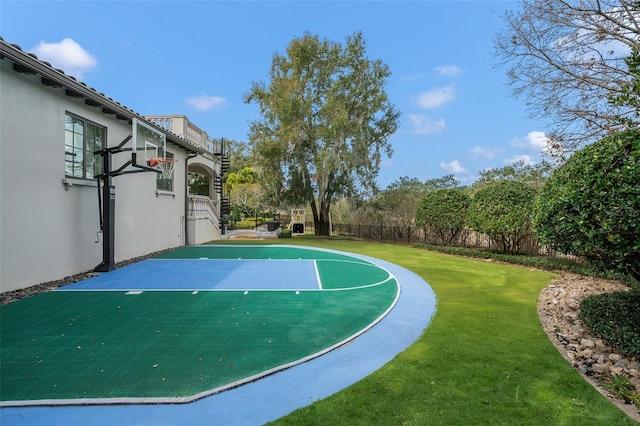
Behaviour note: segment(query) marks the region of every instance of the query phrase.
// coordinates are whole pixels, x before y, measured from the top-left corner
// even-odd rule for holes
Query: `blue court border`
[[[417,339],[429,323],[436,311],[436,297],[430,286],[417,274],[392,263],[353,253],[307,247],[302,247],[306,249],[333,252],[372,262],[390,271],[400,283],[400,296],[394,308],[379,323],[347,345],[342,346],[322,356],[251,383],[210,396],[188,404],[36,407],[0,408],[0,422],[3,426],[24,425],[63,425],[80,424],[97,426],[119,424],[152,425],[206,424],[227,425],[261,425],[337,392],[371,374],[393,358]]]

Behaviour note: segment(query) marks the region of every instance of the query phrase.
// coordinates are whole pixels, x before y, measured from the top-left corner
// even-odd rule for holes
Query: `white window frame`
[[[93,152],[106,147],[107,135],[107,128],[99,124],[86,119],[76,114],[65,112],[65,174],[66,178],[93,180],[97,174],[101,174],[103,165],[101,157]],[[101,145],[97,147],[95,138],[90,134],[92,129],[100,129],[102,133]],[[76,122],[82,122],[82,133],[77,132],[73,125],[68,129],[68,119],[72,119]],[[82,156],[81,161],[77,161],[79,156]]]

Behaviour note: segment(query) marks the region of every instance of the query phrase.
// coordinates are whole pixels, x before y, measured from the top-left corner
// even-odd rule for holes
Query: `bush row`
[[[414,246],[447,254],[484,259],[492,259],[498,261],[550,271],[565,271],[587,276],[592,276],[600,278],[620,280],[628,284],[640,289],[640,283],[634,280],[630,277],[614,270],[604,271],[593,267],[583,262],[567,258],[549,256],[537,255],[506,254],[501,252],[479,249],[459,247],[424,244],[417,244]]]
[[[236,221],[229,224],[231,229],[231,227],[237,229],[254,229],[256,226],[256,218],[246,218],[248,219]],[[272,220],[272,218],[266,218],[258,217],[257,222],[258,226],[264,224],[268,221]]]

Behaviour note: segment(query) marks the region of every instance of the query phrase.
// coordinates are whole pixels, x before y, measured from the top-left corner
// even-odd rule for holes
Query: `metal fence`
[[[426,244],[441,245],[441,240],[438,235],[424,228],[405,226],[368,225],[360,224],[335,224],[331,225],[333,235],[340,235],[365,240],[410,244]],[[491,239],[488,235],[465,228],[449,246],[496,250],[502,250],[503,247]],[[547,246],[540,243],[534,234],[526,234],[519,243],[517,252],[523,254],[556,256],[557,254]],[[314,227],[314,222],[307,222],[305,226],[307,230],[313,231]]]

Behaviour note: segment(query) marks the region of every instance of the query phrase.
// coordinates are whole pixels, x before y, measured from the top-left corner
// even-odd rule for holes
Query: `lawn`
[[[441,254],[399,245],[333,240],[295,238],[267,241],[271,243],[301,244],[362,254],[393,262],[418,274],[431,285],[437,296],[437,312],[430,325],[415,343],[378,371],[359,382],[336,394],[294,412],[276,421],[276,425],[324,424],[339,425],[445,425],[527,425],[614,425],[636,424],[586,382],[560,355],[548,340],[539,323],[536,308],[538,294],[554,276],[550,273],[514,266]]]

